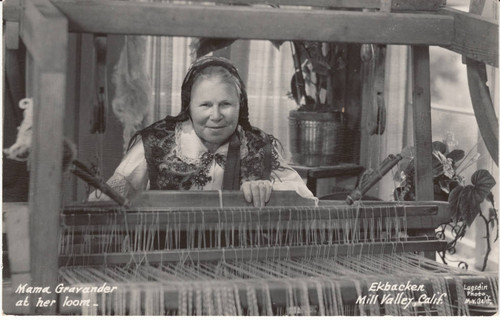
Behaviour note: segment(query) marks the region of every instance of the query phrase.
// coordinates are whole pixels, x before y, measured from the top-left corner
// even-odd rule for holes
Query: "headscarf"
[[[240,76],[236,68],[232,62],[226,58],[209,56],[205,56],[198,59],[192,64],[185,77],[181,89],[181,111],[176,117],[167,117],[166,120],[183,121],[189,119],[189,108],[191,97],[192,86],[198,78],[202,70],[211,66],[220,66],[227,70],[237,80],[240,91],[240,107],[238,123],[244,130],[251,130],[252,128],[249,122],[248,101],[245,85]]]
[[[192,86],[198,78],[201,73],[201,71],[210,66],[220,66],[227,70],[238,82],[240,94],[240,106],[238,124],[245,130],[250,131],[254,131],[258,129],[252,127],[249,121],[248,101],[246,89],[245,85],[233,63],[229,60],[225,58],[210,56],[205,56],[198,59],[192,64],[183,81],[181,89],[181,110],[177,116],[168,116],[163,120],[169,123],[173,123],[182,122],[190,119],[189,107],[191,99]],[[128,150],[134,145],[140,135],[141,131],[138,131],[131,139],[129,143]]]

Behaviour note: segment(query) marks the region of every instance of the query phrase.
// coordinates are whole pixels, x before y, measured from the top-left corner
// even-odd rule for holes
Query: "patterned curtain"
[[[294,70],[291,50],[288,42],[283,43],[278,50],[270,41],[250,41],[248,61],[248,73],[247,84],[249,103],[250,120],[252,124],[273,135],[280,140],[286,152],[288,152],[289,138],[288,114],[290,110],[297,108],[295,101],[287,97],[287,93],[291,91],[290,85]]]
[[[182,80],[193,60],[189,48],[192,38],[178,37],[165,37],[149,36],[148,39],[147,52],[146,56],[148,69],[151,77],[153,102],[148,120],[148,124],[161,119],[168,115],[176,115],[180,110],[180,95]]]

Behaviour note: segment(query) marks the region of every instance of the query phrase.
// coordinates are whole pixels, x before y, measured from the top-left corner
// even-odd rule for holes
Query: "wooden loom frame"
[[[321,9],[279,9],[259,7],[188,5],[135,2],[87,0],[10,0],[4,3],[4,19],[6,23],[6,45],[15,46],[20,36],[28,51],[28,90],[34,101],[33,140],[31,154],[30,197],[29,204],[30,264],[17,272],[28,274],[32,286],[54,286],[57,282],[58,258],[58,231],[61,196],[63,138],[68,32],[104,33],[217,37],[255,39],[304,40],[361,43],[407,44],[412,46],[413,63],[413,117],[418,123],[414,128],[416,152],[417,200],[432,200],[431,141],[429,46],[434,44],[464,55],[468,61],[477,65],[469,74],[478,97],[486,106],[478,108],[475,102],[476,115],[482,115],[489,121],[485,141],[492,135],[498,140],[496,116],[491,117],[492,105],[481,69],[485,63],[498,67],[498,23],[493,20],[443,7],[445,0],[287,0],[214,0],[219,3],[248,3],[301,4]],[[35,308],[32,302],[32,313],[55,313],[55,307]],[[348,11],[344,8],[380,8],[377,12]],[[338,8],[342,10],[322,10],[321,7]]]

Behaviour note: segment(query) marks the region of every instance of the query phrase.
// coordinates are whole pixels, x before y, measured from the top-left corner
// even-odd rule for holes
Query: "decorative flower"
[[[444,156],[441,152],[440,152],[436,150],[431,153],[438,159],[442,166],[443,172],[444,175],[451,179],[452,179],[455,174],[455,172],[453,166],[453,160]]]
[[[447,145],[439,141],[432,142],[432,167],[435,199],[446,201],[451,190],[456,187],[465,183],[465,179],[460,175],[461,171],[479,159],[476,155],[472,157],[466,162],[464,161],[466,157],[464,151],[457,149],[447,153]],[[414,147],[405,147],[400,154],[404,157],[399,164],[400,170],[394,177],[400,184],[394,191],[394,196],[396,200],[403,200],[410,201],[415,200],[415,183],[414,179],[415,167],[414,163],[415,151]]]

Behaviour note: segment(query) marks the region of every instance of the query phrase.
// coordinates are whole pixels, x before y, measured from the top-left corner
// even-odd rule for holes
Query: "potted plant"
[[[335,99],[336,80],[335,73],[346,68],[345,45],[332,43],[301,41],[295,41],[291,43],[295,72],[291,82],[291,96],[298,105],[298,109],[289,112],[290,148],[293,163],[308,166],[317,166],[332,165],[340,162],[345,151],[343,147],[347,132],[346,120],[343,108]]]

